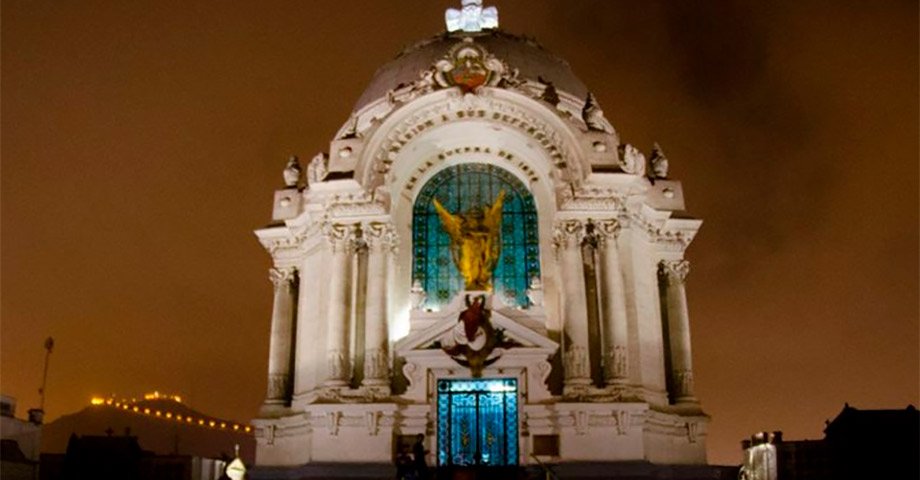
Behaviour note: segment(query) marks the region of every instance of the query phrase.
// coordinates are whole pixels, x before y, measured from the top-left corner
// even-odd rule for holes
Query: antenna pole
[[[44,343],[44,347],[46,351],[44,366],[43,378],[41,387],[39,391],[41,397],[40,404],[40,410],[44,413],[45,396],[47,377],[50,355],[52,352],[54,346],[54,342],[53,338],[49,336]]]

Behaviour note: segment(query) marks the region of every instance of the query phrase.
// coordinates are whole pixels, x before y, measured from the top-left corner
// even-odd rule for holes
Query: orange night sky
[[[268,257],[250,232],[270,221],[273,190],[282,186],[281,171],[290,153],[308,159],[327,146],[374,72],[404,46],[443,30],[443,10],[460,1],[64,2],[2,0],[2,32],[2,392],[18,398],[20,412],[37,405],[45,336],[57,340],[48,378],[47,412],[51,419],[84,407],[92,395],[133,395],[154,390],[177,393],[202,412],[244,421],[254,416],[265,392],[271,300]],[[648,153],[657,140],[669,157],[672,177],[682,181],[689,210],[705,224],[687,254],[693,265],[688,286],[698,395],[713,420],[708,440],[711,463],[740,464],[739,440],[760,429],[783,430],[789,439],[821,437],[824,420],[838,414],[845,401],[859,408],[900,408],[920,402],[918,358],[918,5],[912,1],[702,2],[494,0],[504,30],[536,37],[546,48],[564,58],[594,93],[623,140]]]

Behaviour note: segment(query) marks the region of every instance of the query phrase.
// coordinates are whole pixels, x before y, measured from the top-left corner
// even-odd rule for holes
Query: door
[[[516,465],[518,461],[518,396],[516,379],[501,378],[497,379],[438,379],[437,409],[438,413],[438,465],[502,466]]]

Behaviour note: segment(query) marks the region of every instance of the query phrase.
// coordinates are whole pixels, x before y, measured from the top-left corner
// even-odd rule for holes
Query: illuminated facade
[[[465,0],[463,9],[447,13],[448,33],[417,43],[380,69],[329,146],[302,168],[293,157],[284,172],[286,188],[274,192],[273,223],[255,233],[273,259],[274,296],[267,394],[256,425],[257,465],[290,467],[329,462],[390,463],[401,440],[425,433],[430,465],[526,465],[535,462],[606,462],[641,461],[669,465],[704,465],[707,419],[694,395],[688,313],[684,285],[689,266],[683,255],[702,222],[686,216],[680,183],[667,178],[668,161],[657,144],[647,157],[621,140],[595,100],[566,64],[532,41],[495,31],[497,12]],[[453,213],[491,205],[503,191],[500,253],[489,290],[468,292],[454,262],[450,240],[432,204],[435,198]],[[457,319],[478,305],[484,309],[473,326]]]

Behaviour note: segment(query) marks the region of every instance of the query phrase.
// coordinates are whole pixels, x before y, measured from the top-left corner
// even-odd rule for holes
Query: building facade
[[[781,432],[760,432],[742,441],[743,459],[740,478],[744,480],[803,480],[884,478],[889,479],[920,479],[920,414],[913,404],[904,409],[862,410],[846,405],[833,421],[826,421],[823,440],[784,440]]]
[[[315,156],[304,167],[293,157],[284,171],[285,188],[275,191],[272,224],[254,232],[274,261],[270,274],[274,289],[267,396],[256,424],[257,466],[298,466],[317,462],[388,463],[406,440],[424,433],[430,464],[496,466],[552,462],[646,461],[665,465],[704,465],[707,421],[694,393],[689,320],[685,287],[689,266],[683,255],[702,223],[686,215],[681,184],[668,178],[668,160],[657,145],[646,155],[621,140],[594,98],[565,62],[532,41],[497,31],[498,12],[466,0],[461,10],[447,11],[448,32],[410,46],[378,71],[326,151]]]

